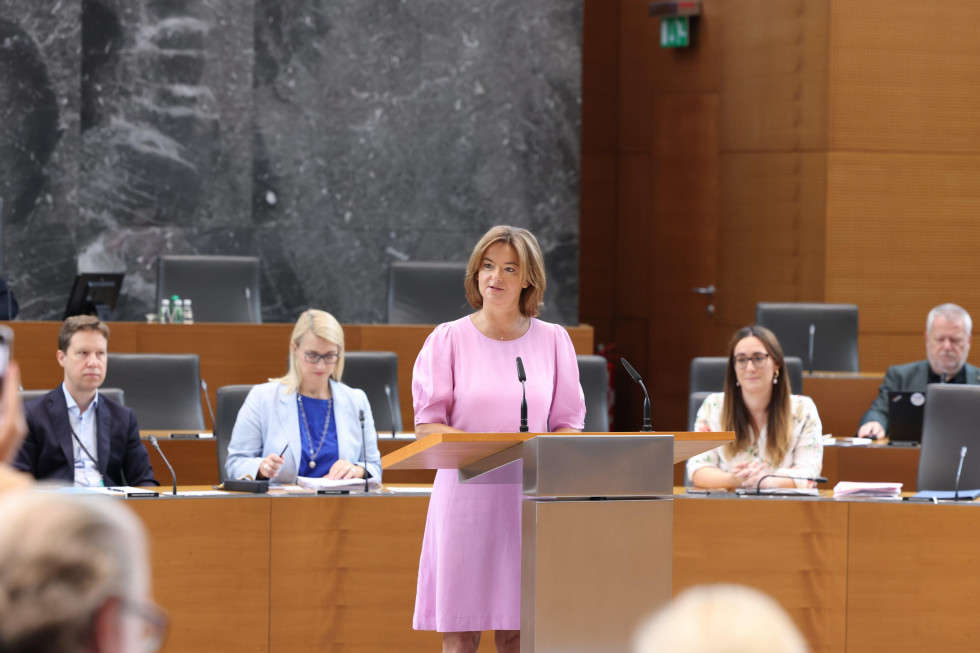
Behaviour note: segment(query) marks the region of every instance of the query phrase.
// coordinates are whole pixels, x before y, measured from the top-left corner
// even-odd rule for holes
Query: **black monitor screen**
[[[109,320],[119,294],[123,279],[125,273],[83,273],[76,276],[67,304],[63,319],[77,315],[95,315],[104,321]]]

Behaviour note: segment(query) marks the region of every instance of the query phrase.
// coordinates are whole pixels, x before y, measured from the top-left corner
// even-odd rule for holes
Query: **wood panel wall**
[[[861,370],[882,371],[889,365],[923,358],[924,320],[929,308],[945,301],[960,303],[980,320],[980,284],[974,283],[976,242],[980,242],[980,43],[980,3],[952,0],[938,15],[934,7],[880,0],[703,0],[701,16],[693,20],[691,48],[671,50],[659,48],[659,19],[647,16],[647,0],[586,0],[584,53],[581,320],[596,326],[596,343],[615,342],[652,388],[655,429],[685,427],[689,360],[696,355],[722,355],[733,330],[753,321],[757,301],[820,301],[856,303],[860,308]],[[617,429],[636,426],[641,394],[624,374],[617,381]],[[714,315],[706,315],[707,301],[690,290],[711,283],[717,287]]]

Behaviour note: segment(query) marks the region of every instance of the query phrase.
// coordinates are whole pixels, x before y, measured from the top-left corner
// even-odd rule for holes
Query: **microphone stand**
[[[628,362],[625,358],[620,358],[621,362],[632,379],[639,384],[645,396],[643,408],[643,425],[640,431],[647,432],[652,432],[651,415],[651,404],[648,392],[640,376],[637,372]]]
[[[163,460],[171,473],[173,482],[173,495],[176,496],[177,490],[176,475],[173,468],[162,451],[156,437],[149,434],[148,439],[153,447],[155,448]]]
[[[967,453],[967,446],[965,445],[961,447],[961,449],[957,472],[956,474],[954,488],[954,501],[959,501],[959,496],[958,492],[961,475],[965,457]]]
[[[386,383],[384,386],[384,390],[387,398],[388,405],[391,421],[391,436],[394,440],[396,435],[396,425],[395,408],[392,397],[390,385]]]
[[[516,360],[518,372],[518,379],[522,386],[522,396],[521,413],[520,432],[524,433],[529,431],[528,424],[527,410],[526,393],[526,377],[521,357],[517,357]]]
[[[814,371],[814,353],[815,331],[816,329],[815,324],[810,324],[809,328],[808,351],[808,365],[810,374],[812,375]]]
[[[365,416],[362,408],[359,412],[359,416],[362,439],[362,455],[364,475],[364,491],[366,494],[369,490],[369,475],[367,467],[366,452]]]
[[[801,477],[779,474],[768,474],[761,477],[757,483],[755,495],[761,495],[761,482],[767,478],[782,478],[794,480],[803,480],[818,483],[826,483],[828,479],[822,476],[808,477]]]

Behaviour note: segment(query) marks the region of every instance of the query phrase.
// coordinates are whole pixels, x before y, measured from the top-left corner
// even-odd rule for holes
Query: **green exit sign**
[[[689,46],[690,32],[689,16],[664,16],[661,18],[660,33],[660,46],[666,48],[672,48],[685,47]]]

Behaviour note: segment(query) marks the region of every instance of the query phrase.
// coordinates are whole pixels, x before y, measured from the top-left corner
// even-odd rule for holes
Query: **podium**
[[[473,483],[510,481],[523,483],[522,542],[521,651],[534,653],[627,652],[638,621],[669,602],[671,595],[673,464],[733,440],[734,433],[642,433],[450,433],[429,435],[382,458],[383,469],[458,469],[461,482]]]

